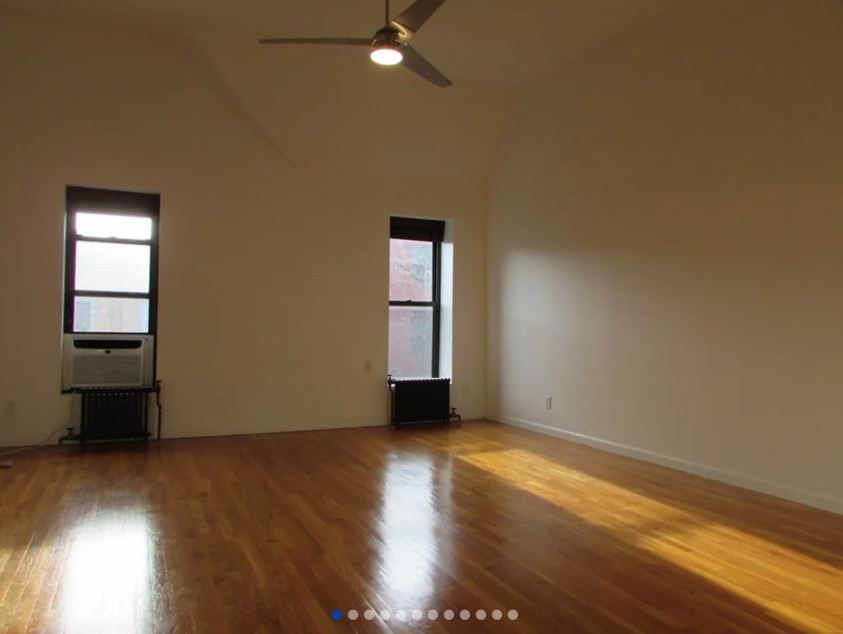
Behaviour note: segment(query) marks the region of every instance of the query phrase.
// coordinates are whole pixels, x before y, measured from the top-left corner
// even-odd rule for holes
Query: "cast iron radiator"
[[[81,442],[105,440],[146,440],[150,435],[148,428],[148,395],[152,389],[145,387],[136,388],[78,388],[74,391],[81,396],[80,434],[78,438]]]
[[[450,388],[451,380],[447,378],[403,379],[394,379],[390,376],[392,424],[396,426],[407,423],[449,422],[451,417],[450,404]]]

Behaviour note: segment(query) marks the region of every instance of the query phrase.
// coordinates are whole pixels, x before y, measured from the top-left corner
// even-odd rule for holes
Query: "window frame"
[[[432,265],[433,273],[432,296],[431,301],[405,300],[389,300],[389,307],[408,307],[431,308],[433,312],[432,325],[432,343],[431,378],[440,378],[440,333],[441,311],[441,262],[442,244],[444,240],[445,222],[443,221],[392,216],[390,220],[390,241],[394,239],[431,243],[432,247]]]
[[[157,341],[158,317],[158,272],[160,195],[152,194],[68,186],[66,192],[64,296],[63,333],[67,335],[78,334],[117,335],[152,335]],[[111,244],[143,245],[150,247],[149,292],[126,292],[79,290],[75,289],[77,244],[80,242]],[[149,303],[147,332],[74,331],[76,297],[148,299]],[[115,238],[102,238],[79,235],[76,230],[76,217],[78,213],[102,214],[149,218],[151,222],[151,234],[149,240]]]

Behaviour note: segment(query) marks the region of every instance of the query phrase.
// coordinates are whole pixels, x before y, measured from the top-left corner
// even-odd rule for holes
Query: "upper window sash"
[[[157,219],[149,216],[133,216],[100,212],[87,212],[77,211],[71,213],[69,217],[69,236],[76,241],[127,244],[140,244],[153,245],[157,234]]]

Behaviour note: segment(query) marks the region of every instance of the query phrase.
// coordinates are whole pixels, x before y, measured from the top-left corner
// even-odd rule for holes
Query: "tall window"
[[[67,209],[64,314],[64,333],[132,333],[155,334],[157,329],[158,251],[158,226],[160,199],[158,195],[74,187],[68,187],[66,194]]]
[[[390,226],[389,361],[388,372],[395,377],[439,377],[440,268],[441,258],[441,244],[444,237],[445,222],[439,221],[393,217]]]

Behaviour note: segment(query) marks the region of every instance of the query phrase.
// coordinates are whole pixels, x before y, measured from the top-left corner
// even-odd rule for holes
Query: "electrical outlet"
[[[468,396],[470,393],[469,385],[463,384],[462,389],[462,393],[464,396]]]
[[[552,397],[550,396],[546,396],[545,400],[546,402],[546,409],[550,410],[551,408],[552,410]]]
[[[372,372],[372,362],[369,360],[365,360],[364,363],[363,367],[364,373],[369,374],[373,373]]]
[[[3,412],[5,416],[15,416],[17,407],[15,401],[8,400],[3,402]]]

